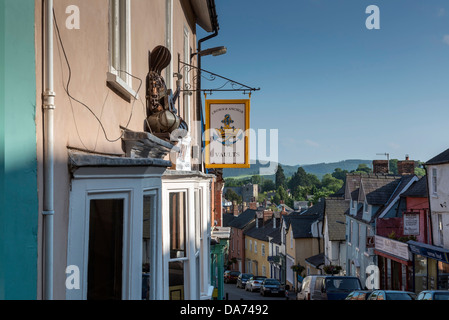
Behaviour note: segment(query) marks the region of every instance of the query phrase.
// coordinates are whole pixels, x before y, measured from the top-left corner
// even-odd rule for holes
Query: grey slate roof
[[[422,176],[418,181],[414,182],[411,187],[400,196],[404,197],[413,197],[426,198],[428,197],[427,186],[427,176]]]
[[[222,221],[223,227],[229,227],[229,225],[235,218],[236,220],[236,215],[235,217],[232,213],[224,213],[222,217]]]
[[[227,226],[241,229],[245,228],[251,221],[255,219],[256,210],[250,209],[246,209],[246,210],[230,222]]]
[[[297,239],[298,238],[312,238],[312,232],[311,227],[313,223],[317,221],[317,217],[314,215],[297,215],[288,220],[288,226],[292,227],[293,234],[293,238]]]
[[[280,227],[273,228],[273,219],[268,219],[262,226],[256,227],[256,225],[255,221],[252,222],[244,232],[245,235],[250,237],[264,241],[269,241],[268,237],[275,237],[278,233],[280,236]]]
[[[375,219],[380,216],[387,207],[394,201],[396,197],[406,191],[405,189],[412,179],[416,177],[415,175],[405,175],[400,179],[398,184],[397,184],[396,188],[390,196],[390,198],[383,204],[382,209],[377,212],[371,219]]]
[[[316,204],[310,207],[306,210],[301,213],[301,215],[314,215],[318,216],[319,219],[322,219],[324,215],[325,201],[325,200],[326,199],[322,198]]]
[[[438,164],[449,163],[449,149],[447,149],[436,156],[432,158],[425,163],[427,165],[433,165]]]
[[[394,192],[402,180],[402,176],[380,175],[378,174],[374,175],[368,174],[367,177],[362,177],[361,182],[361,187],[365,195],[368,204],[375,205],[382,205],[386,203]]]
[[[345,240],[345,226],[344,222],[346,221],[345,214],[349,209],[349,201],[342,199],[330,198],[326,199],[325,206],[325,213],[327,221],[328,229],[328,236],[330,241],[340,241]],[[344,223],[338,223],[342,221]]]

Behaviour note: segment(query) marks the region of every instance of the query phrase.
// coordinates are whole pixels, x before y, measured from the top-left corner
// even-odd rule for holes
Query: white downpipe
[[[45,68],[45,89],[43,93],[43,110],[44,126],[43,149],[44,182],[43,195],[43,206],[44,242],[44,300],[53,300],[53,228],[54,206],[54,142],[53,138],[54,134],[54,118],[55,100],[53,70],[53,0],[46,0],[45,13],[45,56],[44,60]]]

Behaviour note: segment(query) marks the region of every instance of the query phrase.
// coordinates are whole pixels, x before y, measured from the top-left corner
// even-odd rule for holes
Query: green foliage
[[[334,193],[338,191],[343,185],[344,181],[336,178],[334,177],[330,174],[325,174],[322,179],[321,184],[322,188],[326,189]]]
[[[418,176],[425,176],[426,174],[425,169],[417,167],[416,167],[414,171],[414,173]]]
[[[275,184],[272,180],[268,179],[265,179],[262,184],[261,189],[262,192],[272,191],[276,189],[276,185]]]
[[[370,173],[372,172],[372,169],[367,166],[369,165],[361,163],[363,164],[359,164],[356,170],[351,171],[351,173],[353,172]]]
[[[275,183],[276,189],[283,185],[283,188],[286,184],[286,180],[285,176],[284,171],[281,165],[278,165],[278,167],[275,176]]]
[[[346,175],[348,172],[348,170],[343,170],[340,168],[336,168],[332,174],[331,175],[335,178],[340,180],[345,181]]]
[[[277,205],[281,204],[280,203],[281,198],[280,197],[278,193],[277,193],[272,197],[271,201],[273,201],[271,202]]]
[[[233,190],[232,189],[228,189],[224,195],[226,200],[233,202],[233,201],[237,201],[237,203],[241,203],[242,202],[242,198]]]

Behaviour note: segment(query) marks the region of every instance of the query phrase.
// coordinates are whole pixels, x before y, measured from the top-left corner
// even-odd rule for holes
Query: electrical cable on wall
[[[77,102],[86,108],[95,118],[98,122],[103,132],[105,139],[109,142],[115,142],[119,140],[123,137],[125,131],[123,129],[121,135],[115,139],[110,139],[107,134],[105,129],[101,121],[98,117],[89,106],[71,95],[69,91],[69,87],[71,80],[72,72],[70,64],[63,44],[58,25],[54,9],[53,8],[53,13],[55,26],[59,42],[61,46],[68,69],[69,73],[67,83],[64,89],[67,94],[69,98]],[[128,127],[130,122],[133,115],[134,105],[137,100],[138,94],[141,88],[143,81],[139,78],[133,75],[126,71],[122,70],[118,70],[118,72],[123,72],[135,79],[139,81],[139,85],[135,95],[131,110],[130,116],[126,125],[124,128]],[[141,104],[143,102],[140,100]],[[106,103],[106,99],[104,103]],[[84,143],[82,143],[84,147]]]

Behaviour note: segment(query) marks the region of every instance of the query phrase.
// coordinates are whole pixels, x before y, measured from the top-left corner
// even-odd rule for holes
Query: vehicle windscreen
[[[445,293],[447,292],[438,292],[434,294],[434,300],[449,300],[449,292]]]
[[[280,283],[279,281],[275,280],[266,280],[265,283],[265,285],[279,285]]]
[[[326,279],[326,288],[327,292],[350,292],[356,290],[360,290],[361,288],[358,279],[352,278],[335,278],[331,277]]]
[[[388,293],[387,296],[387,300],[414,300],[414,299],[413,295],[406,293]]]
[[[248,279],[252,277],[254,275],[250,274],[242,274],[242,278],[244,279]]]
[[[239,272],[231,272],[230,275],[235,276],[237,276],[241,273]]]

